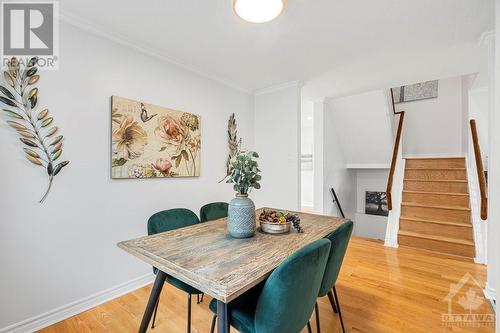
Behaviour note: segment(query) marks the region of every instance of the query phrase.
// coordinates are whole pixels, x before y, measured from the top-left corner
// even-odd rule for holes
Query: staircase
[[[475,254],[468,189],[466,167],[464,158],[414,158],[406,160],[403,193],[398,238],[400,245],[429,250],[437,252],[471,258],[474,258]]]

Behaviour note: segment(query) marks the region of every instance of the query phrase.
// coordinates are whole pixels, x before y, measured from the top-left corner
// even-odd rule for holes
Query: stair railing
[[[474,119],[471,119],[470,122],[471,133],[472,137],[475,160],[477,170],[478,180],[480,191],[481,202],[480,207],[480,215],[482,220],[487,220],[487,185],[480,148],[477,131],[476,122]]]
[[[388,180],[386,192],[388,210],[392,210],[392,190],[395,170],[398,157],[399,150],[402,133],[404,119],[405,115],[405,111],[400,111],[396,112],[393,89],[391,87],[390,91],[392,104],[393,114],[395,115],[399,115],[399,120],[393,151],[391,165]]]

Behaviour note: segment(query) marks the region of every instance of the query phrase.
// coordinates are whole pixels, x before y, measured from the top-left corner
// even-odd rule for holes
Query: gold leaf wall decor
[[[229,152],[228,157],[226,163],[226,175],[229,175],[231,172],[231,159],[239,153],[241,144],[241,140],[242,139],[238,140],[237,133],[237,125],[234,112],[232,113],[228,121],[228,148]]]
[[[4,104],[7,108],[1,110],[12,119],[16,119],[16,121],[8,120],[7,124],[17,131],[20,136],[20,140],[23,145],[23,150],[26,155],[26,159],[35,165],[44,168],[48,176],[48,186],[40,201],[41,204],[47,197],[51,189],[54,178],[70,161],[64,161],[59,163],[55,162],[62,153],[62,146],[63,136],[60,135],[53,139],[49,138],[57,132],[57,127],[51,125],[54,121],[53,117],[46,118],[49,112],[48,108],[40,111],[36,107],[38,101],[39,91],[38,87],[27,88],[39,82],[40,76],[36,74],[38,70],[36,57],[31,58],[24,70],[21,66],[18,60],[14,57],[8,63],[8,71],[3,72],[5,81],[9,88],[0,85],[0,103]]]

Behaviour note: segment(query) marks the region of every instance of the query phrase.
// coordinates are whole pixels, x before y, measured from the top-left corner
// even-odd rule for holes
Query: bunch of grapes
[[[287,220],[288,221],[292,222],[292,224],[295,229],[298,233],[303,233],[304,231],[302,228],[300,224],[300,219],[297,215],[289,214],[288,213]]]

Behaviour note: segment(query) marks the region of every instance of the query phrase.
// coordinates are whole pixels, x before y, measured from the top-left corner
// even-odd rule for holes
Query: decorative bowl
[[[260,223],[260,227],[262,232],[272,234],[279,234],[288,233],[290,230],[292,222],[283,222],[281,223],[277,222],[259,221]]]

